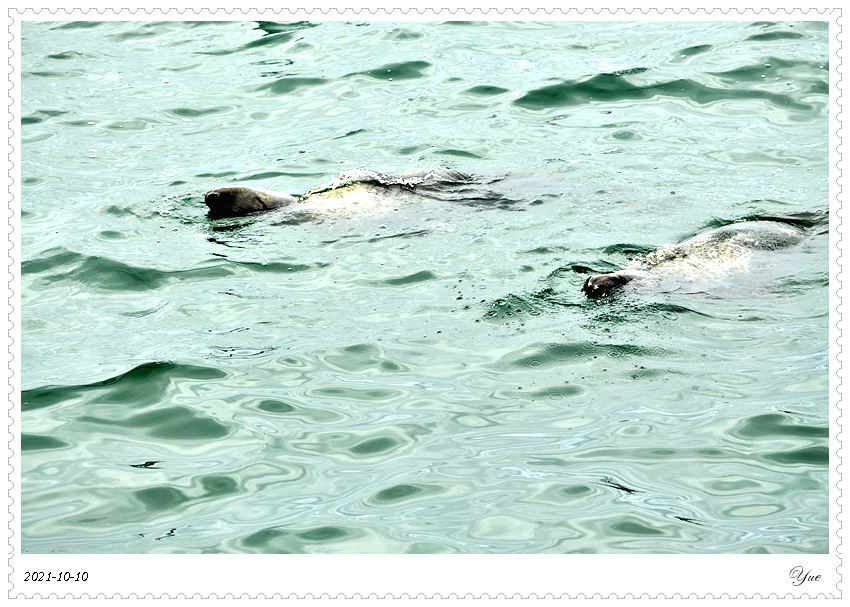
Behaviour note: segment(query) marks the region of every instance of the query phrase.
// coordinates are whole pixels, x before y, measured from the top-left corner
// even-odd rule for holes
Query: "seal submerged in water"
[[[311,190],[299,197],[275,191],[244,186],[225,186],[208,191],[205,196],[205,202],[209,209],[208,216],[213,219],[238,216],[292,206],[293,211],[306,214],[317,213],[328,209],[328,199],[337,202],[339,207],[361,204],[367,207],[369,203],[382,204],[392,188],[409,194],[443,185],[469,183],[472,177],[458,171],[447,169],[427,171],[414,171],[391,175],[385,175],[372,171],[353,171],[341,174],[339,178],[325,185]],[[351,196],[355,192],[361,196]]]
[[[696,286],[699,292],[706,281],[724,281],[732,273],[749,269],[753,255],[760,251],[775,251],[799,244],[805,236],[805,231],[792,225],[775,221],[748,221],[733,224],[710,230],[675,245],[664,246],[619,271],[607,274],[593,275],[586,279],[582,288],[588,298],[597,299],[611,296],[626,285],[656,287],[670,280],[679,289],[683,283]]]

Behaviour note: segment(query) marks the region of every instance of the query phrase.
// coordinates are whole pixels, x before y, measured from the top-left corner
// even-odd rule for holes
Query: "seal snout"
[[[212,190],[207,192],[205,196],[205,203],[211,210],[217,205],[220,197],[217,190]]]
[[[209,217],[216,218],[238,216],[256,212],[269,210],[295,202],[295,198],[286,194],[243,186],[227,186],[208,191],[205,196],[205,202],[209,209]]]
[[[243,215],[253,212],[267,209],[268,207],[264,202],[265,197],[263,191],[241,186],[231,186],[212,189],[205,194],[205,203],[209,209],[209,217],[218,218]]]
[[[606,294],[597,282],[597,276],[590,276],[585,281],[582,288],[588,298],[595,299],[602,297]]]
[[[594,275],[587,278],[584,283],[582,288],[587,297],[592,299],[596,299],[609,296],[618,288],[628,283],[634,277],[625,274],[611,273],[612,274]]]
[[[205,203],[209,210],[209,217],[216,218],[227,216],[233,214],[233,201],[232,196],[228,198],[223,190],[219,188],[207,192],[205,196]]]

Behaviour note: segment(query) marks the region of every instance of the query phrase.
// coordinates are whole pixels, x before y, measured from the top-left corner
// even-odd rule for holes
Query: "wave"
[[[39,257],[22,262],[21,269],[22,276],[45,274],[38,279],[42,286],[64,281],[77,282],[96,290],[137,292],[155,290],[177,281],[197,281],[214,280],[231,276],[245,270],[255,273],[275,273],[288,274],[329,267],[328,263],[307,264],[287,261],[258,262],[237,260],[221,257],[203,267],[175,270],[164,270],[131,264],[106,257],[80,254],[60,247],[43,251]]]
[[[735,100],[756,100],[765,101],[782,109],[809,112],[815,108],[812,104],[801,102],[789,95],[751,88],[728,86],[718,87],[710,86],[691,79],[678,79],[644,85],[634,84],[627,79],[628,75],[645,72],[647,68],[638,68],[622,72],[604,73],[577,80],[565,80],[560,83],[531,90],[513,102],[516,106],[529,110],[544,110],[552,108],[574,107],[592,104],[650,100],[667,98],[684,99],[699,105],[705,105],[720,101]]]
[[[110,378],[86,384],[63,386],[46,386],[21,391],[22,410],[29,411],[49,407],[88,396],[95,397],[95,402],[106,403],[128,403],[137,404],[154,403],[164,399],[173,383],[180,380],[205,381],[226,378],[226,373],[211,367],[177,363],[166,361],[155,361],[141,364],[126,372]]]

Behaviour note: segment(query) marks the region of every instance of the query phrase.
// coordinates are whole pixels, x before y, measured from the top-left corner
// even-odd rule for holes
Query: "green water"
[[[680,553],[828,551],[828,31],[825,23],[268,23],[31,23],[22,25],[22,550],[32,553],[273,552],[669,552]],[[620,269],[637,256],[730,221],[773,217],[797,220],[810,234],[800,247],[758,256],[751,271],[718,291],[652,293],[588,302],[580,290],[587,273]],[[214,186],[246,184],[300,194],[354,168],[394,171],[439,167],[459,169],[479,179],[469,190],[384,209],[299,222],[282,213],[214,221],[207,218],[202,194]]]

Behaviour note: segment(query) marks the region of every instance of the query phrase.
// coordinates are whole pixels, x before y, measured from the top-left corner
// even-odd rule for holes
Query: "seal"
[[[394,189],[408,193],[427,193],[440,186],[467,183],[473,179],[468,175],[451,169],[423,170],[388,175],[366,170],[342,172],[339,177],[298,197],[289,194],[246,186],[225,186],[208,191],[205,196],[205,203],[209,209],[208,216],[212,219],[240,216],[287,207],[303,214],[317,214],[331,207],[343,207],[347,204],[360,204],[368,208],[368,202],[378,202],[384,194]],[[361,195],[359,200],[348,195],[355,191]],[[328,199],[333,199],[335,204],[322,206]]]
[[[792,225],[775,221],[745,221],[731,224],[704,232],[677,244],[664,246],[642,258],[636,260],[624,269],[612,273],[592,275],[584,281],[582,288],[588,298],[597,299],[611,296],[627,285],[647,287],[658,286],[670,281],[678,288],[685,282],[695,286],[710,280],[725,281],[730,274],[749,270],[754,253],[761,251],[774,251],[791,247],[801,242],[806,235],[805,231]]]

